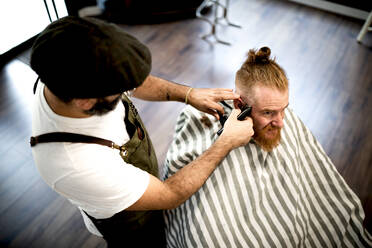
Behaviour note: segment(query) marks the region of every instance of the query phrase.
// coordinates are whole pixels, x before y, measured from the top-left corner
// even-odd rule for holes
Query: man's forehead
[[[276,88],[267,87],[263,86],[255,86],[253,89],[253,95],[255,99],[255,107],[262,110],[279,110],[285,108],[288,104],[288,90],[286,90],[282,91]]]
[[[253,103],[254,107],[260,110],[277,110],[285,108],[288,104],[288,90],[282,91],[276,88],[261,85],[257,85],[252,88],[251,93],[249,96],[245,94],[237,88],[237,91],[241,96],[244,102],[249,103]],[[249,100],[248,97],[254,98]]]

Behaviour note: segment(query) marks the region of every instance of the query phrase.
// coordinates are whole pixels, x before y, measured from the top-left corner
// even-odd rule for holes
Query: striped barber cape
[[[266,152],[252,141],[247,145],[231,151],[198,192],[176,209],[165,211],[166,232],[168,247],[187,247],[191,248],[202,247],[323,247],[371,247],[372,241],[371,235],[363,228],[364,212],[359,199],[348,186],[320,145],[310,131],[292,111],[287,108],[284,122],[281,144],[271,152]],[[164,180],[195,159],[211,146],[217,137],[216,133],[221,126],[213,117],[200,112],[187,105],[178,118],[174,139],[167,154],[163,174]],[[225,107],[227,113],[232,111]]]

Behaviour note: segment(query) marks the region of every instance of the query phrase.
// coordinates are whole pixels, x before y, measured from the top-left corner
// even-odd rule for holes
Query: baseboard
[[[328,11],[334,13],[363,20],[366,20],[369,14],[367,11],[362,10],[350,7],[323,0],[287,0],[289,1],[298,3],[309,6]]]

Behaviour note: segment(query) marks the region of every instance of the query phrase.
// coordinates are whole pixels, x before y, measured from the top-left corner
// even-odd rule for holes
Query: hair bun
[[[264,64],[269,62],[269,58],[271,53],[271,51],[269,47],[263,47],[257,52],[255,60],[256,63],[260,63]]]
[[[271,51],[269,47],[261,47],[258,52],[254,49],[249,50],[247,62],[249,63],[262,64],[266,64],[270,62],[270,57]]]

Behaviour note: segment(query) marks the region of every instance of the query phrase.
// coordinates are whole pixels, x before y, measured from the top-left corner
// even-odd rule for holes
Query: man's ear
[[[240,99],[234,99],[233,101],[235,110],[236,109],[241,109],[243,107],[243,103],[241,99],[239,98]]]
[[[75,106],[83,110],[89,110],[94,106],[97,101],[98,100],[94,98],[91,98],[87,99],[73,99],[72,102]]]

